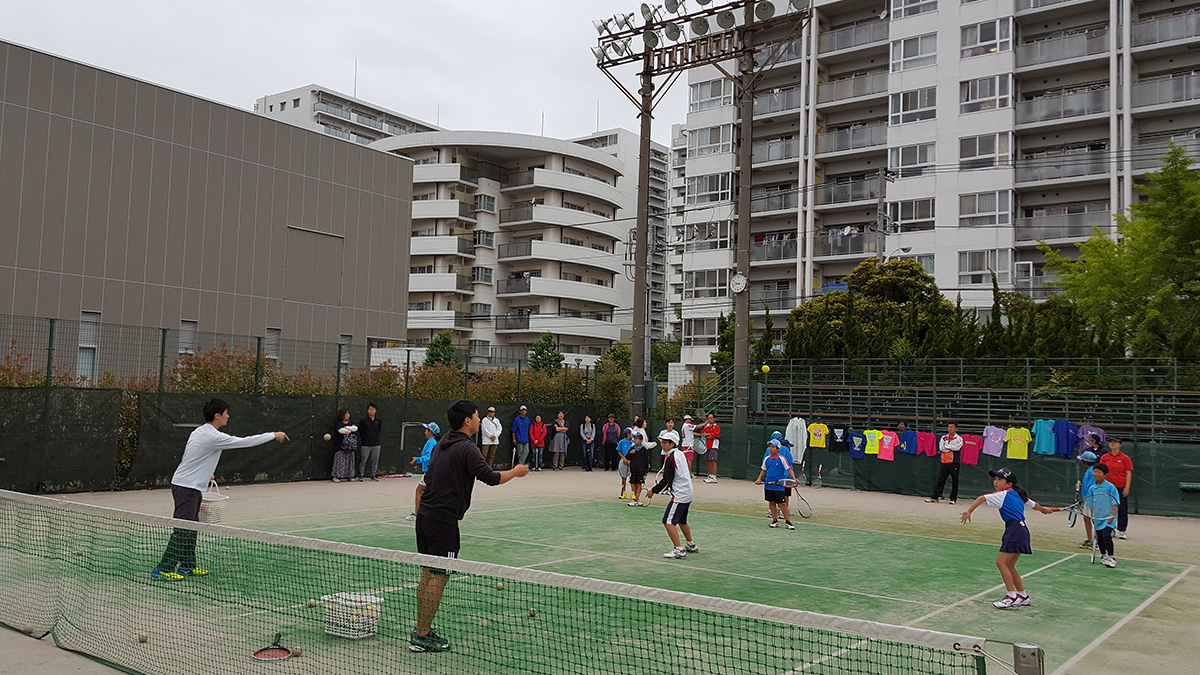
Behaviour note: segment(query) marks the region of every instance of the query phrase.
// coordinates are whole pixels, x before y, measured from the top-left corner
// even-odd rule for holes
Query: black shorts
[[[687,518],[690,502],[684,503],[676,502],[673,498],[665,510],[662,521],[664,524],[677,525],[683,525],[687,524]]]
[[[174,505],[173,518],[191,521],[199,521],[199,513],[203,495],[200,490],[176,485],[171,486]]]
[[[785,490],[774,490],[767,488],[764,491],[764,499],[768,502],[783,503],[785,499]]]
[[[460,537],[458,524],[432,519],[418,513],[415,524],[418,553],[439,557],[456,558],[460,549]]]
[[[645,472],[637,473],[639,472],[631,472],[629,480],[630,483],[636,485],[640,485],[644,484]]]
[[[1030,535],[1028,530],[1024,521],[1006,521],[1004,534],[1002,540],[1002,544],[999,550],[1006,553],[1032,554]]]
[[[792,488],[788,487],[784,487],[784,493],[785,499],[791,497],[792,493]]]

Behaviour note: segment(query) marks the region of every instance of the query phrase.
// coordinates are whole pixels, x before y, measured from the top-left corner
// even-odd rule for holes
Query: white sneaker
[[[1105,556],[1102,560],[1103,565],[1109,568],[1116,568],[1117,564],[1114,556]]]
[[[777,520],[773,520],[769,525],[770,528],[778,528],[779,524]]]
[[[717,483],[717,478],[713,476],[709,476],[705,478],[703,482],[713,484]]]
[[[1012,606],[1015,607],[1027,607],[1032,605],[1031,598],[1027,595],[1025,596],[1018,596]]]
[[[639,502],[640,501],[635,500],[628,502],[628,506],[635,507],[643,505]]]
[[[1125,531],[1119,531],[1118,534],[1118,538],[1122,540],[1123,540],[1127,539]]]
[[[697,553],[699,550],[698,546],[693,542],[688,542],[685,546],[685,551],[689,553]]]
[[[1017,606],[1018,600],[1016,597],[1006,595],[1000,600],[993,602],[993,607],[999,609],[1008,609]]]
[[[410,513],[409,515],[405,517],[406,522],[407,521],[415,521],[416,519],[416,514],[414,513]]]
[[[664,558],[671,559],[683,559],[687,557],[687,552],[682,548],[677,547],[662,555]]]
[[[789,521],[787,521],[786,524],[786,529],[791,530],[795,530],[795,526]]]

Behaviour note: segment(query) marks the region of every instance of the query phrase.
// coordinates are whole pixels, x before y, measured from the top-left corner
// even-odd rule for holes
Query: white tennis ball
[[[309,607],[314,607],[317,603],[318,602],[314,599],[309,599],[307,603]]]
[[[323,439],[326,441],[330,441],[332,437],[331,434],[327,433],[325,433]]]
[[[537,612],[536,610],[531,608],[528,613],[530,617],[535,617],[537,616]]]
[[[298,647],[296,647],[291,650],[293,656],[297,656],[297,657],[302,655],[302,649]]]
[[[148,635],[143,633],[144,634],[139,634],[138,639],[139,643],[144,643],[148,642]]]
[[[501,582],[497,582],[497,589],[503,589],[503,583]]]
[[[27,625],[21,628],[22,632],[28,635],[32,635],[35,630],[33,626]]]

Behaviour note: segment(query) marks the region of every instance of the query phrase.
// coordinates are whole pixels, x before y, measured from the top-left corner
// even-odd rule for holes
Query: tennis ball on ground
[[[330,441],[332,437],[331,438],[331,434],[327,433],[326,433],[323,438],[326,441]]]
[[[296,647],[291,650],[293,656],[297,656],[297,657],[302,655],[302,649],[298,647]]]
[[[528,613],[530,617],[535,617],[537,616],[537,612],[536,610],[531,608],[532,609],[529,609]]]
[[[35,630],[33,626],[26,625],[28,626],[22,626],[21,631],[28,635],[32,635]]]
[[[317,603],[318,602],[314,599],[309,599],[307,603],[309,607],[314,607]]]
[[[143,633],[144,634],[139,634],[138,639],[139,643],[146,643],[148,640],[148,635]]]
[[[497,582],[497,589],[503,589],[503,583],[501,582]]]

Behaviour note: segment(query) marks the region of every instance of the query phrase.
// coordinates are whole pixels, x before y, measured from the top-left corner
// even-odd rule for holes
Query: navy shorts
[[[460,548],[460,538],[458,524],[431,519],[418,512],[415,524],[418,553],[440,557],[456,558]],[[432,568],[426,568],[441,573],[448,573],[443,570]]]
[[[629,479],[629,483],[636,485],[640,485],[644,484],[645,480],[645,472],[631,472]]]
[[[662,523],[672,525],[682,525],[687,524],[687,518],[690,502],[682,503],[675,501],[673,498],[665,510]]]
[[[767,502],[782,503],[785,501],[785,491],[781,489],[772,490],[774,489],[765,488],[764,491],[764,498]]]
[[[1032,554],[1029,532],[1024,521],[1007,521],[1004,534],[1002,540],[1002,544],[999,550],[1005,553]]]

